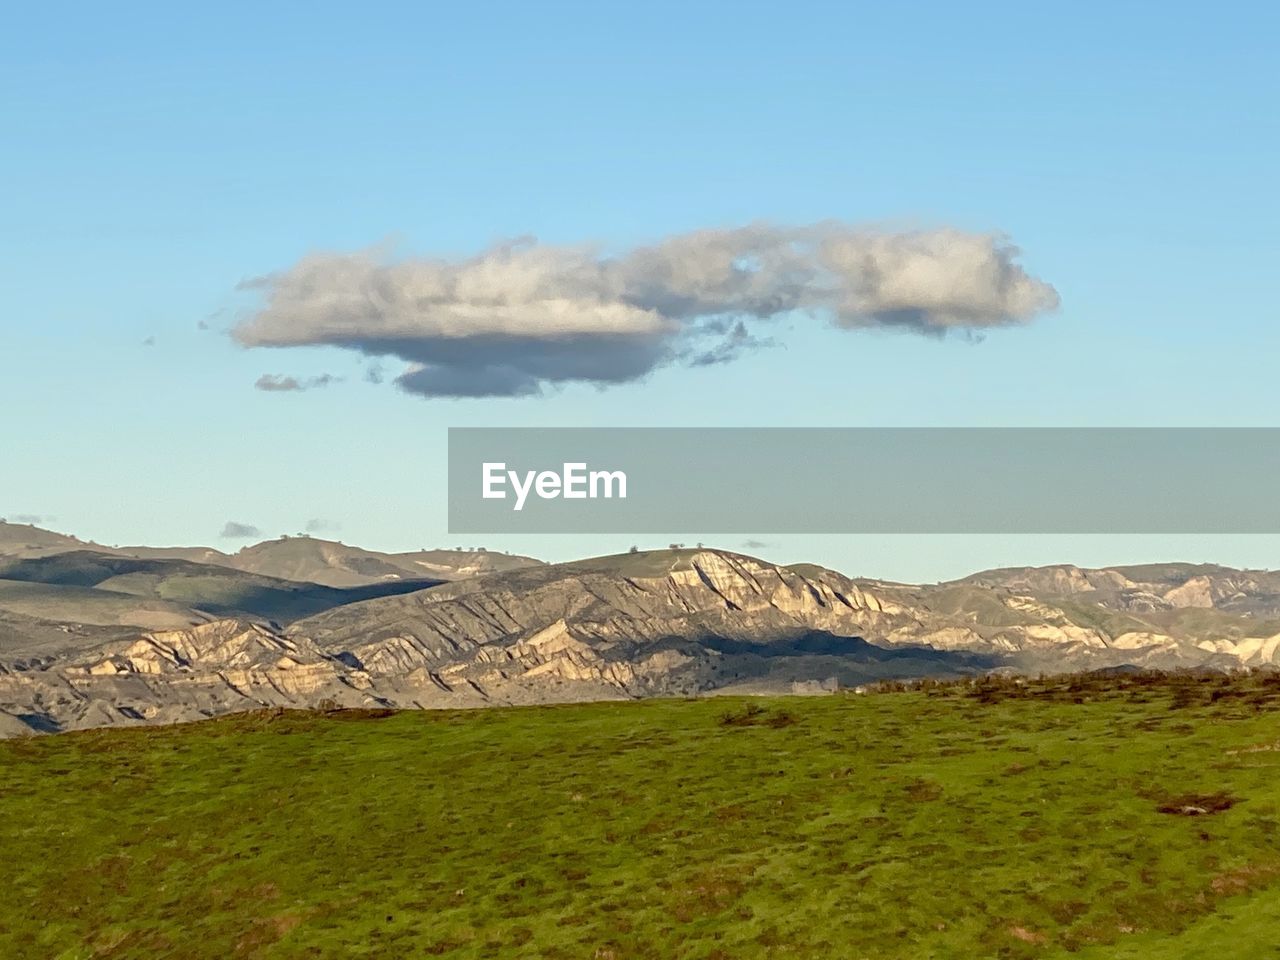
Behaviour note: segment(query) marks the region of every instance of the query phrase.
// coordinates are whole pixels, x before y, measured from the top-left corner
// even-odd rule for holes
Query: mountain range
[[[1271,667],[1280,657],[1280,572],[1239,570],[1211,565],[1167,564],[1090,569],[1067,566],[990,570],[948,583],[913,585],[850,577],[809,563],[785,566],[723,550],[697,548],[639,552],[558,564],[478,549],[382,553],[303,536],[270,541],[230,554],[206,548],[106,547],[31,526],[0,522],[0,736],[118,724],[184,721],[262,706],[428,708],[768,692],[820,693],[889,678],[964,676],[996,670],[1042,673],[1122,667],[1207,668]]]

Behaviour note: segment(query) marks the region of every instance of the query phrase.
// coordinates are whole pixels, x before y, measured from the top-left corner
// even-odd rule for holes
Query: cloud
[[[153,336],[148,336],[142,341],[142,345],[149,347],[156,345],[156,338]]]
[[[609,256],[593,246],[549,246],[527,238],[499,245],[463,260],[424,257],[390,260],[377,252],[311,254],[284,271],[241,284],[261,301],[232,328],[234,339],[248,347],[336,346],[373,358],[397,358],[408,365],[395,382],[404,390],[427,397],[526,396],[572,381],[604,386],[638,380],[664,365],[703,366],[726,363],[771,341],[753,329],[783,314],[800,315],[844,329],[883,328],[938,335],[1025,323],[1059,304],[1054,287],[1029,275],[1018,263],[1019,251],[1002,236],[945,229],[896,233],[832,223],[797,227],[757,224],[732,229],[695,231]],[[274,378],[261,389],[295,389],[293,378]]]
[[[754,539],[748,539],[742,543],[741,548],[748,550],[759,550],[768,548],[771,545],[767,542]]]
[[[29,514],[16,514],[8,518],[9,522],[17,524],[37,525],[54,521],[56,518],[52,516]]]
[[[310,533],[316,533],[340,529],[339,525],[322,518],[314,518],[307,521],[305,525],[305,530]]]
[[[255,538],[261,536],[261,531],[255,526],[232,521],[228,521],[224,526],[220,534],[220,538],[233,539],[244,539]]]
[[[341,378],[329,374],[325,374],[309,378],[300,379],[290,376],[274,374],[263,374],[255,383],[256,389],[268,392],[296,392],[328,386],[332,383],[341,382]]]
[[[772,344],[773,339],[763,339],[756,337],[749,332],[740,319],[733,327],[725,332],[721,340],[709,348],[700,350],[687,357],[688,364],[695,367],[716,365],[730,362],[738,358],[744,352]]]

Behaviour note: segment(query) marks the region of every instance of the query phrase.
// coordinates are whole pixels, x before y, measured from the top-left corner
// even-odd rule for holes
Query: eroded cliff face
[[[349,648],[374,670],[381,670],[387,657],[393,670],[442,658],[454,658],[468,646],[489,644],[563,621],[575,636],[596,642],[641,644],[671,638],[697,639],[699,633],[766,641],[771,633],[791,629],[834,629],[861,628],[907,612],[900,604],[879,599],[836,573],[821,581],[743,557],[706,551],[678,558],[662,571],[629,572],[624,561],[620,573],[570,565],[525,575],[490,579],[407,595],[392,603],[363,603],[298,622],[289,632],[309,636],[327,648]]]
[[[817,567],[788,568],[721,551],[701,550],[640,554],[520,570],[339,607],[282,628],[263,622],[231,619],[115,640],[36,662],[0,662],[0,734],[124,723],[168,722],[263,706],[456,707],[695,694],[724,690],[824,690],[889,676],[956,675],[1006,666],[1030,670],[1070,670],[1127,663],[1152,666],[1265,665],[1280,655],[1280,625],[1256,617],[1223,615],[1220,605],[1264,602],[1270,582],[1239,572],[1140,579],[1117,571],[1000,571],[952,584],[923,587],[851,579]]]
[[[225,619],[187,629],[148,633],[132,640],[114,641],[37,668],[0,671],[0,704],[10,716],[18,716],[35,729],[74,729],[97,725],[181,721],[267,705],[298,705],[332,697],[346,705],[362,704],[367,681],[308,642],[287,638],[263,624]]]

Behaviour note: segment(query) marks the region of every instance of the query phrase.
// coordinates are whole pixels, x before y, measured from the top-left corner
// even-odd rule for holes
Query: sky
[[[1280,222],[1280,81],[1272,47],[1280,16],[1272,4],[753,4],[227,4],[188,9],[172,4],[28,4],[7,14],[0,45],[0,365],[0,513],[107,543],[204,544],[231,551],[261,536],[304,531],[381,550],[472,544],[446,531],[444,442],[448,426],[1276,426],[1280,395],[1275,223]],[[1279,537],[871,537],[761,537],[770,560],[820,562],[852,574],[928,582],[999,564],[1188,560],[1280,568]],[[735,264],[827,243],[833,230],[859,264],[872,246],[890,264],[934,237],[969,237],[1014,286],[973,291],[973,302],[899,311],[894,275],[865,297],[866,272],[845,274],[835,300],[810,277],[794,291],[758,270],[762,301],[677,288],[669,266],[728,245]],[[516,536],[486,545],[556,560],[626,549],[637,537]],[[333,319],[352,271],[390,291],[382,314]],[[586,325],[582,352],[538,359],[548,324]],[[406,316],[404,292],[443,282],[455,293],[429,317]],[[544,316],[515,288],[532,277],[557,289],[557,308]],[[831,258],[811,251],[800,267],[830,280]],[[675,531],[640,546],[704,539],[699,531]],[[791,309],[773,315],[759,305],[781,295]],[[465,322],[484,326],[474,337],[452,338]],[[706,541],[741,550],[737,537]]]

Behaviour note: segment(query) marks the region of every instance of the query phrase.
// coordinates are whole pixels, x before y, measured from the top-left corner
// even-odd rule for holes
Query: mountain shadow
[[[356,602],[419,591],[444,582],[436,579],[394,579],[352,587],[333,587],[307,582],[298,582],[183,560],[160,560],[118,556],[88,551],[73,551],[40,558],[0,561],[0,580],[49,585],[79,592],[88,589],[101,592],[104,597],[130,596],[150,600],[164,600],[221,617],[246,615],[284,623]],[[57,594],[50,594],[50,603],[56,603]]]

